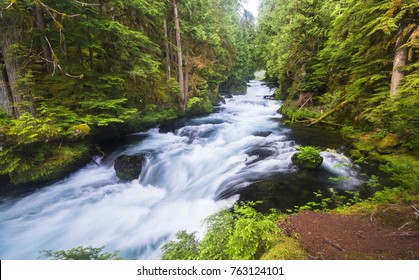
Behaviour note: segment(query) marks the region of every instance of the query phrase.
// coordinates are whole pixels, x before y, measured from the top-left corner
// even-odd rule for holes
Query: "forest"
[[[255,69],[251,63],[253,51],[250,42],[256,33],[253,15],[240,8],[240,1],[234,0],[149,1],[145,0],[75,1],[1,0],[0,33],[0,147],[0,174],[8,175],[13,184],[50,180],[62,176],[81,163],[89,161],[95,144],[182,116],[211,112],[217,101],[220,86],[227,92],[239,92],[244,90],[247,81]]]
[[[103,147],[130,134],[177,121],[210,114],[231,94],[231,104],[253,86],[254,73],[259,70],[267,71],[262,84],[273,88],[272,96],[264,96],[263,101],[246,101],[234,105],[232,116],[250,124],[259,118],[247,107],[239,107],[247,102],[262,114],[267,112],[268,102],[275,100],[282,119],[275,124],[278,130],[305,127],[321,130],[324,138],[338,138],[351,147],[345,152],[308,146],[304,147],[284,142],[271,131],[258,130],[230,143],[226,139],[240,137],[243,130],[234,130],[233,121],[212,119],[203,125],[211,127],[202,143],[195,139],[177,143],[166,155],[157,154],[173,143],[164,141],[151,132],[147,135],[160,146],[144,156],[158,168],[169,167],[149,181],[166,187],[169,194],[172,187],[191,199],[169,206],[182,214],[186,207],[194,208],[186,216],[198,213],[194,207],[194,194],[208,191],[203,188],[215,182],[229,186],[242,183],[238,177],[258,164],[257,157],[271,159],[269,152],[235,145],[264,137],[262,148],[272,148],[280,141],[287,150],[304,151],[314,157],[327,153],[332,159],[348,157],[348,161],[333,161],[333,168],[353,168],[357,164],[374,166],[386,178],[383,184],[375,174],[365,180],[363,192],[314,191],[314,200],[287,210],[286,214],[275,211],[256,211],[261,201],[242,201],[212,214],[203,221],[208,230],[200,240],[194,232],[179,231],[171,241],[168,234],[148,246],[161,247],[163,259],[307,259],[338,258],[334,256],[310,255],[286,225],[305,218],[304,223],[323,217],[325,225],[339,214],[362,216],[364,223],[376,221],[392,226],[384,242],[381,235],[374,241],[380,245],[391,241],[400,244],[402,253],[391,251],[390,255],[360,252],[346,256],[341,245],[324,238],[329,247],[341,252],[340,257],[348,259],[394,258],[417,259],[419,205],[419,2],[415,0],[261,0],[257,19],[244,7],[248,0],[59,0],[0,0],[0,181],[17,188],[33,183],[43,183],[62,178],[90,162],[95,155],[104,155]],[[118,252],[101,254],[104,247],[81,247],[53,252],[45,247],[44,257],[58,259],[119,259]],[[167,195],[150,183],[145,191],[139,179],[137,187],[151,196]],[[210,192],[211,202],[198,200],[213,210],[212,200],[227,198],[226,193]],[[233,156],[225,151],[230,147],[246,154],[241,163],[234,162],[241,154]],[[227,170],[208,180],[209,173],[225,165]],[[226,134],[209,145],[207,141],[220,131]],[[263,181],[258,170],[249,176],[258,183]],[[354,179],[349,175],[332,177],[335,182]],[[210,157],[217,152],[227,157],[217,161]],[[181,187],[198,186],[198,190],[193,194]],[[208,165],[200,166],[195,158],[208,159]],[[374,224],[367,237],[383,228]],[[302,181],[315,173],[303,170]],[[227,177],[241,165],[246,166],[232,177]],[[181,152],[175,150],[186,143],[191,145]],[[265,184],[264,194],[269,195],[270,185]],[[334,212],[325,218],[319,211]],[[119,188],[119,182],[103,183]],[[125,183],[124,188],[131,188],[135,183]],[[82,172],[101,172],[92,168]],[[224,126],[232,125],[231,130],[222,130]]]
[[[419,88],[419,59],[418,1],[286,1],[264,0],[261,6],[261,13],[258,20],[256,53],[258,58],[266,68],[270,77],[278,81],[277,97],[287,101],[280,111],[296,121],[305,120],[308,125],[325,122],[342,128],[343,132],[349,134],[355,130],[369,132],[370,137],[377,140],[384,140],[381,145],[393,147],[401,145],[408,150],[417,150],[419,135],[418,116]],[[333,114],[333,118],[326,118]]]

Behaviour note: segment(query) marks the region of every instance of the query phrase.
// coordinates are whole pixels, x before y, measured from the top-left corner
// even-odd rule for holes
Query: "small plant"
[[[319,167],[322,163],[323,159],[320,154],[321,150],[320,148],[311,146],[298,146],[297,148],[298,152],[297,153],[293,155],[292,160],[296,165],[302,168],[310,169],[314,169]]]
[[[321,158],[320,154],[321,150],[320,148],[311,146],[300,146],[298,147],[297,148],[298,152],[297,157],[302,160],[307,161],[313,162],[318,162]]]

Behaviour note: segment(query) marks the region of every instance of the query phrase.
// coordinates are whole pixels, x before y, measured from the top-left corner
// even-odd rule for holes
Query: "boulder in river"
[[[252,134],[253,136],[262,137],[267,137],[272,134],[274,133],[271,131],[258,131]]]
[[[323,162],[323,157],[320,156],[314,159],[309,160],[307,159],[303,159],[298,156],[299,154],[299,152],[298,152],[294,154],[291,159],[294,164],[303,169],[315,169],[319,167],[320,167]]]
[[[219,105],[226,104],[226,100],[225,99],[223,96],[219,95],[217,101],[217,105]]]
[[[145,161],[145,155],[141,154],[139,155],[130,156],[128,155],[123,155],[119,157],[115,160],[114,167],[117,177],[123,180],[131,181],[132,180],[137,179],[141,173],[144,161]]]

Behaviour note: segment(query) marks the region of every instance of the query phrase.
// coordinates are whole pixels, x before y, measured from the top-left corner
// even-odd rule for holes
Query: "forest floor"
[[[351,259],[362,260],[369,259],[376,260],[407,259],[419,259],[419,219],[416,211],[411,206],[402,208],[391,205],[369,215],[355,215],[341,214],[330,212],[323,212],[303,211],[288,217],[279,225],[286,235],[298,238],[302,246],[308,255],[309,259],[319,259],[334,260]]]

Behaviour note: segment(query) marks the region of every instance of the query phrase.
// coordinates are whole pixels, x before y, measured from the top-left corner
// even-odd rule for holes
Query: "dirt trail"
[[[294,236],[296,233],[304,248],[308,252],[310,259],[326,259],[330,260],[353,259],[373,259],[378,260],[387,259],[419,259],[419,233],[417,229],[417,219],[411,223],[403,226],[402,220],[399,220],[403,228],[383,224],[371,216],[349,215],[344,215],[319,212],[303,211],[295,215],[289,217],[279,226],[284,230],[287,235]]]

